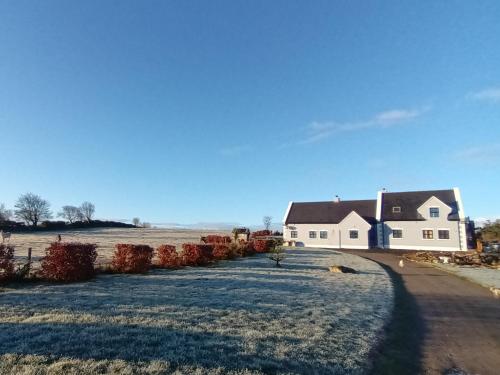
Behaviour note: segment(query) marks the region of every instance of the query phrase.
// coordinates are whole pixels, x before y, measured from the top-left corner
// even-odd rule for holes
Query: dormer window
[[[400,213],[401,211],[401,207],[399,206],[393,206],[392,208],[392,212],[395,213]]]
[[[429,210],[429,214],[431,218],[439,218],[439,208],[437,207],[430,207]]]

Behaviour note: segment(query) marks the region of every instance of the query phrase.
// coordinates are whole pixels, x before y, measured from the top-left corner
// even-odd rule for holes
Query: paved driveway
[[[430,266],[406,261],[403,268],[398,266],[401,256],[378,251],[348,251],[383,264],[397,285],[395,315],[388,327],[388,335],[386,343],[381,349],[376,368],[376,373],[393,373],[456,374],[462,373],[473,374],[500,374],[500,299],[496,297],[487,289]]]

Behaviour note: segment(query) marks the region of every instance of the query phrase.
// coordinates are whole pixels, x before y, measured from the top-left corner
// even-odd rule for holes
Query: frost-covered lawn
[[[216,264],[207,268],[189,268],[177,271],[155,270],[146,275],[105,275],[86,283],[59,285],[29,285],[4,287],[0,293],[0,373],[44,374],[49,373],[168,373],[203,374],[236,373],[240,374],[267,373],[324,374],[347,373],[363,373],[369,363],[369,354],[390,314],[392,307],[392,285],[387,275],[377,264],[355,256],[322,249],[289,250],[283,268],[277,269],[264,255]],[[360,270],[360,275],[328,273],[327,265],[342,264]]]
[[[444,270],[450,272],[474,282],[488,288],[493,287],[500,289],[500,269],[492,269],[480,267],[464,266],[460,266],[453,264],[434,264],[435,266]]]

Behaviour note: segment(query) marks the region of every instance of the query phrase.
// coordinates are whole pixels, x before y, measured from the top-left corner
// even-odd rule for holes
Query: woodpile
[[[423,251],[421,252],[409,253],[405,255],[406,259],[419,262],[436,263],[453,263],[459,265],[486,266],[497,268],[500,266],[500,253],[480,253],[476,251],[458,252]]]

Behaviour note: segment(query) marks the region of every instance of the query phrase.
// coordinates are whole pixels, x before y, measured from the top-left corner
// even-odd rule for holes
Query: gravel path
[[[403,327],[399,323],[399,328],[409,327],[405,333],[410,338],[406,341],[399,338],[397,343],[407,342],[409,346],[405,348],[404,344],[396,348],[391,347],[391,339],[382,350],[381,359],[385,352],[397,353],[406,351],[407,357],[414,353],[414,358],[401,358],[413,365],[411,373],[440,374],[462,373],[487,375],[500,374],[500,299],[494,297],[490,290],[430,266],[406,261],[403,269],[397,265],[401,257],[397,255],[378,252],[349,251],[380,263],[392,274],[393,278],[404,289],[410,302],[396,299],[395,311],[397,324],[399,310],[403,309],[403,314],[409,319]],[[398,365],[385,362],[385,371],[389,371]],[[411,299],[415,302],[413,315],[404,310],[412,305]]]

